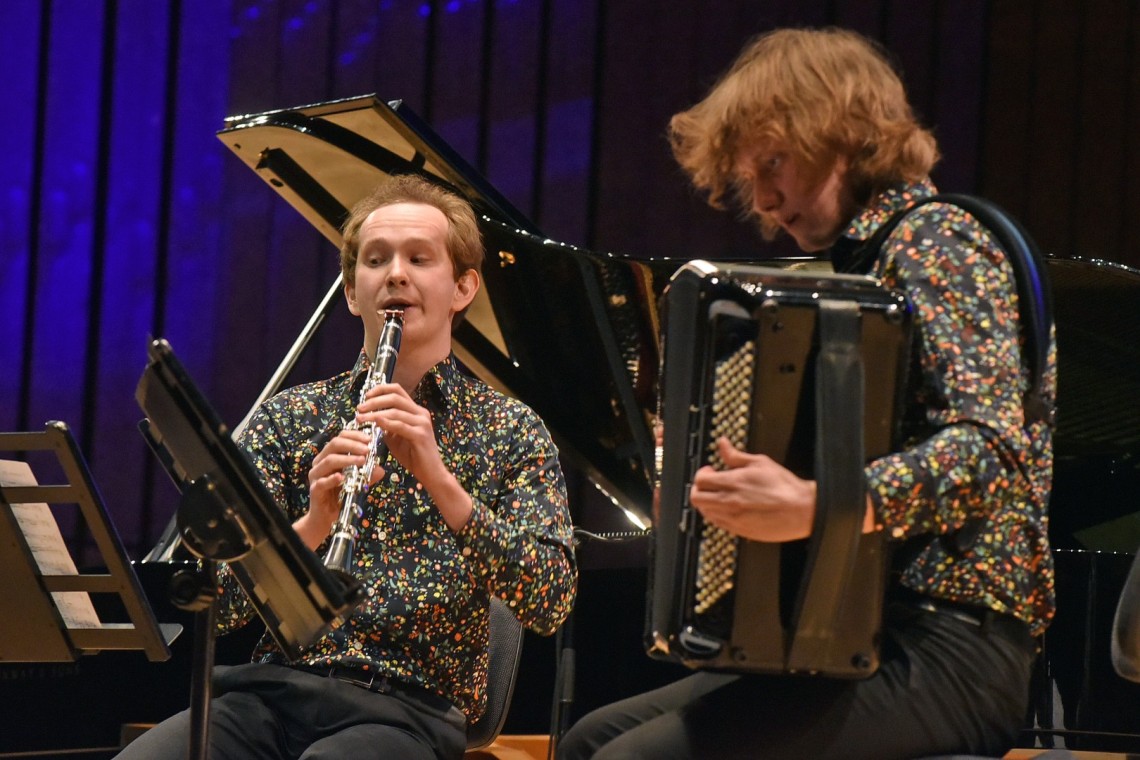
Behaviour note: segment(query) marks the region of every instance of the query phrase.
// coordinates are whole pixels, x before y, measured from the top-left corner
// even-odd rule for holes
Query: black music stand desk
[[[183,494],[176,521],[184,545],[201,560],[202,572],[190,592],[174,603],[195,612],[195,662],[191,692],[191,757],[205,757],[215,621],[216,564],[224,561],[286,657],[293,662],[364,598],[360,582],[342,580],[324,566],[318,557],[302,542],[270,494],[246,454],[234,443],[230,432],[196,386],[166,340],[156,339],[148,344],[148,363],[137,386],[136,399],[148,418],[139,424],[145,438]]]

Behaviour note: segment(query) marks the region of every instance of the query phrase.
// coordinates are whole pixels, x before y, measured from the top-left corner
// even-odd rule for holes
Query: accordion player
[[[865,505],[864,465],[896,444],[899,407],[907,369],[911,313],[905,297],[869,277],[692,261],[673,275],[664,297],[659,409],[664,438],[658,456],[659,503],[655,514],[646,621],[646,648],[651,656],[699,668],[758,673],[798,673],[857,679],[871,675],[878,667],[878,644],[888,564],[881,532],[862,534]],[[715,442],[723,435],[744,451],[766,454],[801,477],[816,479],[819,486],[812,536],[799,542],[769,543],[740,539],[704,521],[687,500],[694,473],[705,464],[720,465]]]

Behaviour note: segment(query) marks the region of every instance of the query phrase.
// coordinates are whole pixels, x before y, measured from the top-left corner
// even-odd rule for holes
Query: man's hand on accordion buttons
[[[701,467],[695,475],[691,492],[691,502],[708,522],[735,535],[756,541],[779,542],[805,538],[811,533],[816,501],[816,482],[800,478],[768,456],[742,452],[723,437],[716,443],[726,469],[717,470],[710,466]]]

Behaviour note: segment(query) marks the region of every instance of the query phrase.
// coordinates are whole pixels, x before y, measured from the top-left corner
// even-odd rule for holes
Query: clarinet
[[[358,531],[357,524],[363,513],[363,502],[367,498],[368,480],[373,469],[384,458],[383,431],[371,422],[357,424],[354,418],[345,429],[361,429],[369,434],[370,440],[365,462],[361,466],[351,465],[345,469],[345,479],[341,489],[342,506],[337,520],[332,529],[332,537],[324,559],[324,566],[345,580],[353,578],[352,563]],[[359,403],[363,403],[369,390],[379,385],[391,382],[401,342],[404,313],[402,309],[389,309],[384,312],[385,319],[372,364],[360,393]]]

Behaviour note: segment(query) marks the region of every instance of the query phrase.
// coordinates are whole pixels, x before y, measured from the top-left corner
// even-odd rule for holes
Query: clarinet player
[[[346,468],[364,466],[372,426],[382,431],[386,453],[370,474],[353,556],[354,570],[366,589],[365,602],[291,666],[266,635],[247,665],[215,668],[209,744],[210,758],[460,758],[464,752],[466,725],[480,716],[486,692],[489,597],[498,595],[527,627],[541,634],[553,633],[569,612],[577,587],[564,480],[556,448],[534,411],[463,373],[451,352],[451,331],[479,290],[483,246],[474,213],[466,201],[417,176],[396,176],[355,206],[345,225],[341,259],[348,308],[364,325],[364,348],[351,369],[328,380],[293,387],[264,402],[238,440],[303,541],[320,555],[340,514]],[[189,714],[183,711],[150,730],[120,753],[120,758],[182,758],[188,747]],[[403,310],[403,335],[392,379],[360,394],[383,327],[385,310]],[[233,630],[255,615],[231,577],[223,574],[218,631]]]

